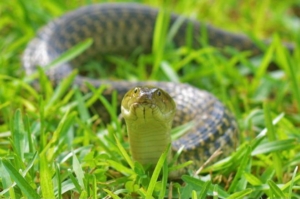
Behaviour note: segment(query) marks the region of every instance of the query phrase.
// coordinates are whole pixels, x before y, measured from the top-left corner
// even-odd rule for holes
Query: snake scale
[[[82,54],[70,62],[62,64],[52,69],[47,70],[47,73],[54,82],[59,82],[64,77],[68,75],[74,68],[78,68],[89,59],[96,57],[107,55],[124,54],[132,52],[140,46],[145,52],[151,51],[154,29],[156,20],[159,10],[157,9],[137,4],[127,4],[123,3],[113,4],[96,4],[80,8],[70,12],[52,21],[40,30],[37,35],[28,45],[24,53],[22,63],[27,74],[32,74],[37,70],[37,66],[45,66],[71,47],[78,43],[89,38],[93,38],[93,45]],[[104,84],[110,85],[110,91],[116,90],[121,97],[130,89],[138,85],[150,85],[161,88],[171,96],[177,104],[177,108],[173,123],[174,127],[193,121],[195,125],[182,136],[176,140],[172,141],[172,151],[178,151],[181,146],[185,146],[178,162],[190,160],[194,161],[196,168],[201,164],[219,148],[223,149],[225,155],[233,151],[236,145],[238,138],[238,129],[236,121],[229,111],[218,99],[208,92],[184,83],[162,82],[131,82],[124,80],[116,81],[112,81],[104,79],[92,79],[78,75],[75,80],[75,84],[83,85],[85,80],[98,87]],[[192,23],[193,47],[197,48],[201,47],[200,43],[198,38],[201,36],[201,27],[205,26],[209,45],[218,47],[231,46],[239,50],[251,50],[255,53],[260,51],[253,42],[245,36],[226,32],[208,25],[204,25],[195,20],[184,18],[173,39],[174,44],[177,46],[185,45],[185,39],[188,33],[187,28]],[[173,13],[170,17],[170,27],[182,17]]]

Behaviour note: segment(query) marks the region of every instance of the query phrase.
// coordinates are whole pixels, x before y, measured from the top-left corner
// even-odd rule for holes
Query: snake
[[[211,93],[186,83],[182,83],[163,81],[141,81],[113,80],[102,78],[92,78],[78,74],[73,83],[82,86],[87,82],[96,87],[108,85],[107,92],[109,96],[113,91],[117,91],[120,100],[122,112],[126,123],[129,136],[131,151],[134,160],[144,164],[157,162],[160,156],[170,143],[172,155],[181,149],[181,153],[178,159],[178,164],[191,160],[195,162],[188,168],[193,169],[198,168],[205,161],[219,148],[223,151],[223,156],[227,156],[235,150],[239,139],[239,131],[236,119],[226,106]],[[45,68],[47,74],[52,81],[58,83],[75,69],[79,69],[89,60],[95,58],[101,58],[107,55],[125,55],[132,52],[138,48],[142,49],[144,53],[151,52],[156,21],[161,10],[152,7],[133,3],[105,3],[89,5],[67,13],[58,18],[51,21],[39,30],[36,36],[28,44],[23,54],[22,65],[27,75],[33,74],[40,67]],[[256,54],[262,52],[255,43],[245,35],[230,33],[194,19],[171,13],[169,17],[169,30],[177,24],[177,30],[172,41],[177,48],[186,45],[186,38],[191,35],[192,41],[192,47],[197,49],[202,47],[201,39],[204,29],[206,39],[208,44],[217,48],[222,48],[230,46],[240,51],[250,51]],[[90,48],[72,60],[52,68],[45,67],[73,46],[92,37],[93,43]],[[171,140],[170,135],[171,129],[189,123],[193,124],[177,139]]]

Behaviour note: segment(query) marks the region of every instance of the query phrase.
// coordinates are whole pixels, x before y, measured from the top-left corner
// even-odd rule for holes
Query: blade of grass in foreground
[[[292,198],[292,191],[295,180],[296,175],[298,170],[298,166],[297,166],[294,171],[293,174],[289,189],[288,196],[288,198]]]
[[[199,198],[204,199],[208,197],[207,195],[209,188],[211,185],[211,181],[206,181],[208,182],[205,182],[199,194]]]
[[[288,150],[292,149],[298,145],[296,139],[287,139],[285,140],[278,140],[261,144],[256,147],[255,150],[252,151],[251,155],[254,156],[260,154],[264,154],[272,152],[278,152],[286,150]]]
[[[269,105],[266,101],[263,105],[264,105],[264,113],[265,121],[267,129],[267,134],[269,141],[276,141],[276,134],[274,126],[272,123],[271,112]],[[273,166],[274,166],[276,173],[277,177],[281,183],[282,181],[283,171],[282,166],[282,162],[280,157],[279,152],[272,152],[272,158],[274,162]]]
[[[24,156],[25,140],[26,136],[24,128],[23,120],[22,117],[21,112],[19,109],[15,112],[14,117],[12,129],[13,129],[12,137],[13,135],[14,150],[19,158],[20,158],[20,161],[24,161]]]
[[[109,196],[114,199],[122,199],[120,197],[111,191],[107,189],[102,189],[107,193],[108,193]]]
[[[16,184],[14,183],[13,183],[11,178],[9,174],[6,170],[1,160],[0,163],[0,169],[1,177],[2,187],[3,185],[1,192],[0,191],[0,196],[4,198],[16,198],[16,196],[15,191],[13,187]],[[7,193],[8,192],[10,193]]]
[[[79,184],[80,185],[82,190],[84,190],[85,186],[84,188],[84,173],[83,171],[80,163],[74,152],[73,153],[73,159],[72,164],[73,170],[76,175],[77,180]]]
[[[269,179],[268,184],[270,186],[271,194],[274,196],[272,197],[279,198],[286,198],[286,196],[278,186],[271,180],[270,181]]]
[[[208,185],[205,182],[199,179],[197,179],[191,176],[185,175],[183,175],[182,178],[186,183],[192,185],[195,190],[199,190],[204,188]],[[229,194],[225,191],[221,189],[218,185],[211,184],[207,192],[209,195],[213,195],[215,191],[215,193],[217,193],[219,198],[225,198],[229,197]]]
[[[51,162],[47,159],[49,154],[46,153],[46,144],[47,142],[45,130],[45,124],[46,122],[44,108],[45,110],[44,102],[41,98],[40,100],[40,113],[41,126],[40,130],[41,135],[40,146],[42,150],[43,151],[39,154],[40,160],[39,164],[40,166],[40,171],[39,169],[40,175],[40,182],[41,190],[43,198],[55,198],[53,186],[52,181],[52,175],[51,171],[52,169],[50,168]],[[49,158],[50,160],[53,158]]]
[[[115,137],[116,143],[118,147],[118,148],[120,151],[122,155],[125,159],[129,165],[131,169],[134,169],[134,164],[131,158],[123,147],[122,145],[116,136]]]
[[[8,160],[4,159],[2,159],[2,162],[5,167],[5,168],[11,177],[16,183],[20,188],[27,198],[40,198],[40,197],[37,193],[24,178],[24,177],[20,175],[20,174],[13,166]],[[54,198],[54,194],[53,197],[51,198]]]
[[[62,199],[62,182],[60,172],[60,167],[58,163],[55,164],[55,169],[57,180],[57,197],[58,199]]]
[[[55,198],[54,193],[54,191],[52,181],[52,175],[50,171],[53,169],[49,168],[49,163],[47,160],[47,156],[43,155],[41,155],[40,158],[40,167],[41,187],[43,198]]]
[[[244,190],[243,190],[235,193],[229,196],[227,199],[241,199],[246,197],[247,196],[251,193],[252,193],[253,190],[249,188]]]
[[[2,190],[0,193],[0,195],[2,195],[9,191],[10,195],[10,198],[16,198],[14,197],[15,193],[13,188],[16,184],[16,182],[11,183],[11,177],[10,179],[9,173],[7,173],[3,164],[1,164],[2,162],[0,161],[0,170],[4,171],[0,174],[5,173],[4,175],[0,176],[2,179],[2,184],[5,183],[7,188]],[[37,151],[33,156],[31,160],[27,163],[27,167],[20,173],[22,177],[23,176],[27,175],[32,168],[33,170],[33,166],[36,161],[37,157]]]
[[[242,176],[244,172],[251,163],[250,159],[251,149],[250,147],[246,147],[245,153],[241,160],[241,162],[238,170],[234,177],[230,186],[228,189],[228,192],[233,193],[238,190],[238,187],[241,186],[239,183],[241,180],[242,179],[243,179],[244,182],[246,180],[242,178],[240,177]]]
[[[161,170],[163,166],[165,161],[166,161],[167,157],[168,154],[170,149],[170,144],[167,149],[161,156],[158,161],[151,178],[146,194],[146,197],[144,198],[152,198],[153,193],[158,177]]]
[[[46,102],[45,107],[45,115],[51,114],[51,112],[60,101],[63,96],[68,92],[77,74],[77,72],[78,71],[74,70],[68,76],[64,78],[61,82],[56,88],[53,94],[49,100],[49,101]]]
[[[161,187],[159,197],[161,199],[163,199],[165,196],[167,186],[168,176],[168,163],[169,162],[165,161],[163,167],[163,174]]]

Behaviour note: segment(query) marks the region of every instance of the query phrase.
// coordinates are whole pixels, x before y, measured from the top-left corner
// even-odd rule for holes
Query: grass
[[[205,198],[209,196],[216,198],[300,198],[300,175],[298,167],[300,163],[300,114],[300,85],[299,20],[293,12],[297,1],[265,1],[261,2],[228,0],[208,1],[167,1],[164,5],[159,1],[138,1],[146,4],[171,9],[188,16],[197,18],[233,32],[245,32],[256,41],[271,37],[273,41],[260,56],[249,59],[246,52],[237,52],[232,49],[227,49],[231,56],[225,57],[212,47],[196,50],[192,50],[185,47],[167,50],[158,41],[154,41],[155,50],[151,55],[135,54],[129,59],[118,57],[110,57],[108,61],[120,67],[111,76],[122,79],[135,80],[153,79],[186,82],[213,93],[230,108],[237,118],[240,130],[240,144],[236,152],[229,157],[211,166],[204,168],[198,176],[184,174],[179,181],[167,180],[168,171],[175,168],[169,167],[162,156],[153,173],[131,160],[124,125],[118,121],[116,95],[109,102],[101,95],[105,87],[96,88],[89,86],[91,92],[83,93],[72,84],[76,71],[54,88],[49,80],[41,70],[32,77],[26,77],[21,67],[20,58],[27,43],[42,25],[65,12],[95,1],[33,1],[13,0],[0,3],[0,126],[0,197],[5,198],[72,198],[152,198],[176,197],[187,198]],[[92,104],[99,100],[103,102],[113,119],[107,124],[102,123],[101,115],[95,113]],[[290,55],[281,44],[284,40],[295,44],[297,50]],[[44,92],[37,91],[30,83],[30,78],[37,79]],[[156,67],[150,75],[147,68],[150,64]],[[87,41],[74,51],[78,52],[91,41]],[[75,54],[70,53],[57,62],[68,59]],[[160,34],[168,35],[163,29],[156,38],[161,39]]]

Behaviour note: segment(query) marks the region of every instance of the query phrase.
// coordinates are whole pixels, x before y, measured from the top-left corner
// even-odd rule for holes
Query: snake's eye
[[[157,92],[158,97],[159,96],[161,96],[161,91],[159,89]]]

